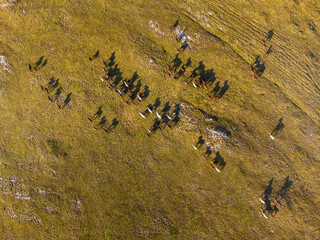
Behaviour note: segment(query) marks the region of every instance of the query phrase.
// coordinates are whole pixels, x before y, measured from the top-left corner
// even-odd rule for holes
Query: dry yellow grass
[[[316,239],[320,237],[319,222],[319,92],[319,14],[320,6],[317,1],[300,0],[290,1],[138,1],[85,1],[43,0],[31,1],[19,0],[11,6],[2,7],[5,1],[0,1],[0,56],[4,56],[9,72],[0,67],[0,191],[0,239],[293,239]],[[182,79],[174,80],[168,75],[166,67],[176,55],[181,44],[176,42],[173,25],[179,19],[176,31],[186,29],[190,46],[180,56],[184,63],[191,57],[192,63],[189,72],[203,62],[206,69],[213,69],[216,80],[208,90],[186,86]],[[107,61],[113,52],[123,78],[131,78],[136,71],[141,79],[142,88],[147,84],[151,95],[139,105],[127,105],[115,91],[106,89],[99,78],[102,74],[102,60]],[[156,117],[154,113],[145,119],[138,115],[157,99],[161,100],[160,111],[168,101],[172,109],[179,102],[183,116],[177,126],[158,131],[149,138],[145,128],[150,128]],[[265,219],[259,209],[261,204],[258,198],[266,189],[269,181],[273,178],[273,194],[279,193],[287,176],[293,182],[279,211],[274,218]],[[50,101],[40,86],[45,86],[53,77],[58,80],[62,90],[61,101],[71,92],[71,100],[63,110]],[[115,117],[120,123],[109,133],[92,128],[100,121],[91,122],[86,118],[93,115],[100,105],[109,126]],[[271,52],[265,59],[265,70],[260,78],[254,80],[249,68],[257,56],[263,56],[272,45]],[[207,95],[219,80],[221,87],[227,79],[229,88],[219,101],[210,100]],[[198,152],[192,148],[202,133],[212,148],[212,156],[206,160],[200,155],[206,151],[204,146]],[[215,150],[220,152],[227,164],[220,174],[210,166],[216,154]],[[219,126],[227,129],[231,134],[225,142],[219,134],[210,140],[208,129]],[[272,140],[269,136],[282,116],[285,128]],[[34,65],[42,55],[47,64],[37,71],[30,72],[28,65]],[[271,30],[275,33],[263,46],[262,41]],[[99,57],[89,61],[98,49]]]

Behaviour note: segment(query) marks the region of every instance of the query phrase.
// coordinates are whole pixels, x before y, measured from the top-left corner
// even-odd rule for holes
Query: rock
[[[5,60],[5,57],[4,56],[0,56],[0,65],[5,72],[6,70],[9,74],[10,70],[8,68],[8,66]]]

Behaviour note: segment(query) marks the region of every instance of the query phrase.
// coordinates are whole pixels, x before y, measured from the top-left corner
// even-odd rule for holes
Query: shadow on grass
[[[54,94],[52,98],[54,102],[55,101],[60,97],[60,96],[62,92],[62,87],[59,87]]]
[[[175,71],[179,68],[182,63],[182,61],[180,57],[179,59],[179,55],[178,53],[172,61],[171,66],[174,71]]]
[[[185,82],[186,84],[190,84],[192,81],[192,85],[195,87],[201,87],[207,89],[215,82],[216,78],[215,74],[212,68],[210,69],[206,69],[206,68],[202,61],[200,61],[198,66],[191,71],[191,75],[189,76]]]
[[[171,106],[170,108],[170,103],[168,102],[166,102],[162,110],[161,109],[162,116],[163,116],[167,114],[168,114],[168,111],[169,113]]]
[[[219,99],[222,98],[229,88],[228,80],[227,79],[224,83],[224,84],[217,96]]]
[[[47,65],[48,61],[46,58],[44,61],[44,56],[41,56],[37,62],[33,64],[29,64],[29,70],[33,72],[36,71],[40,70],[41,69]]]
[[[285,178],[284,183],[279,192],[279,195],[284,198],[288,197],[287,196],[287,193],[290,189],[293,183],[294,182],[290,180],[289,177],[289,176]]]
[[[67,95],[65,99],[65,100],[61,103],[62,104],[57,106],[61,109],[64,109],[70,102],[71,101],[71,97],[72,93],[71,93],[67,94]]]
[[[216,153],[215,159],[214,157],[213,161],[214,159],[213,163],[221,170],[219,171],[223,170],[226,165],[226,162],[225,162],[223,157],[221,155],[219,151]]]
[[[108,132],[112,131],[114,129],[118,126],[119,122],[115,117],[112,121],[112,122],[108,128],[108,130],[107,128]]]
[[[273,46],[271,45],[263,56],[262,58],[265,59],[271,54],[273,50]]]
[[[201,134],[201,137],[200,135],[196,144],[193,146],[197,149],[195,150],[198,150],[204,145],[205,141],[205,140]]]
[[[109,67],[109,68],[113,66],[115,63],[115,52],[113,52],[108,60],[109,60],[107,64],[107,62],[103,60],[103,62],[105,66],[105,67]]]
[[[98,130],[102,128],[105,128],[106,126],[107,121],[105,116],[103,116],[100,120],[100,122],[94,127],[97,131]]]
[[[278,122],[277,126],[275,127],[271,133],[272,136],[275,136],[284,129],[285,125],[283,123],[283,117],[281,117]]]
[[[148,85],[145,85],[144,88],[143,93],[142,91],[141,96],[144,100],[150,95],[150,91]]]
[[[211,156],[212,152],[211,147],[208,145],[207,144],[205,152],[202,154],[205,159],[209,158]]]
[[[154,105],[153,103],[153,110],[155,110],[161,105],[161,101],[160,98],[157,98],[155,101]]]
[[[262,76],[265,70],[266,69],[264,60],[259,56],[261,55],[257,56],[254,62],[250,67],[251,71],[254,75],[254,79],[257,79]]]
[[[174,29],[178,26],[180,18],[179,20],[178,18],[172,27]]]
[[[60,141],[55,139],[48,139],[47,142],[47,147],[50,154],[54,155],[58,158],[62,157],[66,157],[67,155],[67,154],[64,149],[63,144],[64,143]]]
[[[104,106],[100,105],[102,106],[99,106],[95,114],[92,116],[88,118],[90,122],[94,121],[95,119],[100,118],[103,112],[102,107]]]
[[[132,101],[133,101],[135,100],[137,96],[140,91],[141,87],[142,87],[141,80],[138,80],[137,84],[135,85],[131,91],[131,95],[129,96]]]
[[[92,61],[99,57],[100,53],[99,50],[97,50],[94,55],[90,56],[89,55],[89,60]]]
[[[267,34],[266,35],[266,41],[270,41],[274,35],[274,31],[273,30],[269,30]]]

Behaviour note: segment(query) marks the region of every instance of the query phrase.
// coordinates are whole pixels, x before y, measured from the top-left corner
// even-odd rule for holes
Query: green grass
[[[0,56],[5,56],[10,73],[0,70],[0,178],[0,239],[263,239],[315,239],[319,238],[319,150],[319,53],[319,2],[304,0],[288,2],[234,1],[68,1],[20,1],[9,8],[0,8]],[[187,34],[192,37],[191,48],[180,54],[183,61],[191,57],[193,70],[201,60],[207,69],[212,68],[221,85],[229,79],[230,88],[217,103],[206,97],[207,91],[187,86],[180,80],[173,80],[164,70],[178,52],[172,26],[179,17],[179,28],[187,28]],[[116,93],[105,88],[100,80],[102,60],[108,60],[112,52],[124,78],[130,78],[136,71],[141,78],[142,86],[148,85],[151,95],[140,105],[126,105]],[[149,103],[154,103],[158,97],[161,101],[160,109],[169,101],[172,110],[174,102],[189,108],[183,111],[191,120],[182,119],[173,129],[167,128],[148,138],[145,128],[153,124],[154,114],[146,119],[140,118],[139,111],[144,111]],[[222,126],[232,133],[226,142],[211,141],[227,163],[221,174],[217,173],[203,157],[192,146],[201,134],[208,136],[207,128]],[[265,219],[260,212],[259,198],[273,177],[274,193],[280,190],[287,175],[294,182],[287,195],[289,199],[274,218]],[[269,49],[260,43],[263,37],[271,28],[275,33],[270,42],[274,50],[266,60],[266,69],[261,78],[253,81],[249,68],[256,56],[263,54]],[[62,110],[49,100],[39,85],[46,85],[52,77],[59,79],[63,97],[72,92],[70,103]],[[109,133],[95,130],[87,118],[93,115],[100,105],[109,126],[114,118],[119,120],[118,126]],[[42,55],[49,62],[40,71],[30,72],[27,64],[35,64]],[[269,135],[282,116],[284,120],[285,129],[272,141]],[[148,25],[150,20],[157,21],[157,28],[166,35],[157,34]],[[94,61],[88,60],[98,49],[100,54]],[[26,195],[30,200],[18,199],[16,193]],[[205,121],[215,116],[217,120]],[[13,185],[9,179],[16,179]]]

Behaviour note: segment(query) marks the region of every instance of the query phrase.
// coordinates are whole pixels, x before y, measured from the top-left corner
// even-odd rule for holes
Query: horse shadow
[[[200,135],[196,144],[194,147],[198,150],[199,149],[204,145],[205,141],[205,140],[202,135]]]
[[[220,170],[223,170],[226,165],[226,162],[225,162],[223,157],[221,155],[219,151],[216,153],[215,159],[214,157],[213,161],[214,159],[213,163],[218,166],[219,166]]]
[[[100,54],[99,50],[97,50],[93,56],[89,56],[89,60],[92,61],[97,58],[98,58]]]
[[[96,112],[92,117],[88,118],[91,122],[98,118],[100,118],[103,113],[102,106],[103,108],[102,104],[101,106],[99,106]]]
[[[34,64],[29,64],[28,67],[29,65],[29,70],[33,72],[33,71],[37,71],[41,69],[47,65],[48,61],[46,58],[44,61],[44,56],[41,56],[38,61]]]
[[[108,132],[114,129],[118,126],[119,122],[115,117],[112,121],[112,122],[108,128]]]
[[[218,95],[219,98],[223,97],[225,93],[226,93],[229,88],[228,80],[227,79],[224,83],[223,87],[221,89]]]
[[[65,99],[62,103],[60,107],[59,105],[57,106],[61,109],[64,109],[69,103],[71,101],[71,97],[72,93],[71,93],[67,94],[67,95]]]
[[[157,98],[155,101],[154,105],[153,103],[153,110],[155,110],[161,105],[161,101],[160,98]]]
[[[283,123],[283,117],[281,117],[278,122],[277,126],[275,127],[271,133],[272,136],[275,136],[284,129],[285,125]]]
[[[287,193],[290,189],[293,184],[293,180],[292,182],[289,178],[289,176],[285,178],[284,183],[279,192],[279,195],[282,197],[286,197]]]

